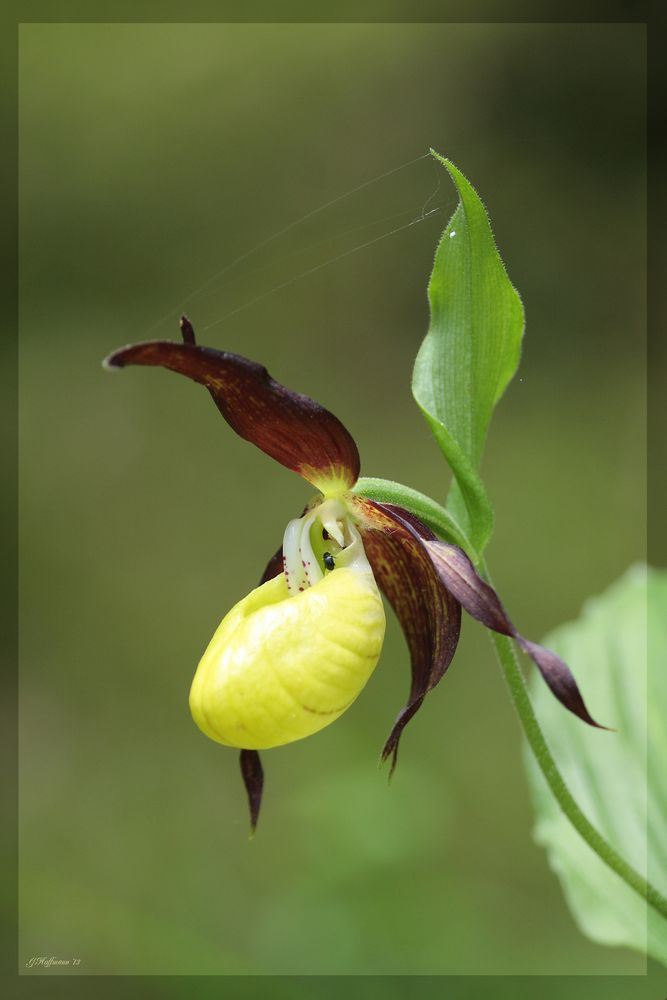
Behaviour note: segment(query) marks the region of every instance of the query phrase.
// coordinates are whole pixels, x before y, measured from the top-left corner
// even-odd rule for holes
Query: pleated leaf
[[[480,555],[492,532],[493,513],[478,470],[492,413],[518,366],[524,323],[523,307],[498,254],[486,210],[474,189],[453,163],[433,153],[451,176],[459,196],[459,204],[441,238],[429,284],[430,326],[416,359],[412,383],[412,392],[455,476],[447,506]]]
[[[579,621],[559,627],[544,642],[566,659],[584,686],[601,717],[617,731],[603,736],[562,713],[545,688],[536,681],[531,684],[535,707],[563,776],[585,814],[619,853],[663,894],[667,895],[667,650],[667,572],[635,566],[601,596],[587,602]],[[550,864],[559,878],[570,909],[580,929],[592,939],[605,945],[628,946],[647,953],[667,965],[667,922],[601,861],[565,818],[526,747],[526,763],[537,817],[536,840],[546,848]]]

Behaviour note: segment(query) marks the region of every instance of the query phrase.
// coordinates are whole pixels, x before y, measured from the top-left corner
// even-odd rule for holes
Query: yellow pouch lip
[[[381,598],[372,573],[355,565],[334,570],[312,587],[290,597],[283,573],[261,585],[236,605],[221,622],[199,664],[190,693],[190,708],[195,721],[206,735],[221,744],[247,749],[263,749],[301,739],[322,729],[340,716],[357,698],[378,662],[384,636],[385,616]]]

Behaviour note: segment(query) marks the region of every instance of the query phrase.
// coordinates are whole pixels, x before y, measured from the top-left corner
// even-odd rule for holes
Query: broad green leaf
[[[594,825],[616,850],[663,894],[667,894],[667,582],[667,573],[636,565],[603,595],[587,602],[579,621],[560,627],[543,641],[568,662],[597,716],[617,731],[608,733],[593,730],[564,714],[539,679],[531,686],[535,707],[557,762],[577,802]],[[667,922],[608,868],[571,826],[548,789],[531,753],[526,747],[526,761],[537,817],[536,840],[547,848],[550,864],[560,879],[567,902],[581,930],[595,941],[609,945],[626,945],[647,953],[667,965]]]
[[[518,367],[524,324],[523,307],[497,251],[486,210],[474,189],[459,170],[448,160],[431,151],[448,171],[459,195],[459,204],[444,232],[438,248],[428,290],[431,316],[429,330],[415,359],[412,392],[455,476],[447,506],[480,554],[491,534],[493,521],[491,506],[478,472],[490,419],[494,408]]]

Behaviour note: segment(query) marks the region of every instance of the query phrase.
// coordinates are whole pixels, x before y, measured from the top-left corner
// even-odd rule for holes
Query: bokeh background
[[[115,346],[152,336],[178,337],[176,316],[185,307],[205,343],[257,358],[280,380],[315,397],[337,413],[358,439],[365,474],[394,478],[444,500],[449,475],[410,396],[411,363],[428,324],[425,288],[438,235],[456,204],[445,174],[426,157],[336,202],[267,244],[267,238],[326,203],[435,147],[466,172],[488,205],[501,253],[526,305],[527,331],[521,368],[493,423],[483,470],[496,509],[497,529],[488,555],[503,599],[523,633],[538,639],[645,554],[645,299],[644,29],[637,25],[258,24],[156,25],[32,24],[20,31],[21,357],[21,956],[78,956],[85,974],[631,974],[645,971],[642,956],[592,944],[579,934],[531,831],[533,819],[521,761],[521,738],[487,636],[468,620],[450,673],[405,734],[399,768],[390,786],[378,766],[379,750],[407,693],[409,673],[404,641],[393,618],[380,666],[360,699],[338,723],[309,740],[265,754],[266,790],[260,829],[251,843],[236,754],[206,740],[190,720],[186,696],[198,658],[224,612],[254,585],[289,520],[309,497],[300,480],[233,435],[202,390],[167,373],[136,369],[111,377],[99,363]],[[441,211],[384,239],[377,238],[421,217],[424,205]]]

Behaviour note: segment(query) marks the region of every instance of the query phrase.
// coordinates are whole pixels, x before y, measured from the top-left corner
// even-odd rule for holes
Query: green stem
[[[615,849],[604,839],[587,818],[577,804],[563,778],[550,751],[534,712],[519,665],[513,643],[509,637],[492,632],[493,643],[527,740],[550,789],[570,822],[597,855],[656,910],[667,919],[667,899],[617,853]],[[489,577],[484,565],[485,576]]]

